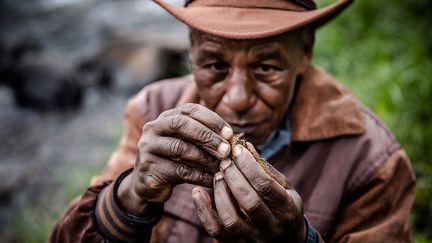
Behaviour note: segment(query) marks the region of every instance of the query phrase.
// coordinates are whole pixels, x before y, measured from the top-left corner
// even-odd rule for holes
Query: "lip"
[[[262,119],[257,121],[243,120],[231,121],[227,121],[229,124],[241,127],[244,126],[248,126],[260,124],[266,121],[266,119]]]
[[[235,132],[242,132],[249,133],[253,132],[256,128],[265,122],[266,121],[260,121],[262,122],[250,123],[240,123],[242,122],[236,123],[229,123]]]

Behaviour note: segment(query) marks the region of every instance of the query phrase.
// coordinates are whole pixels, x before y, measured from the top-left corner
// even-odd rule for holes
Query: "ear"
[[[188,58],[189,64],[191,64],[192,66],[193,61],[192,63],[193,53],[192,52],[192,48],[190,48],[188,54]]]
[[[303,38],[302,40],[303,44],[302,55],[300,62],[299,69],[299,74],[303,74],[306,70],[310,64],[311,62],[313,52],[313,48],[315,39],[315,30],[309,29],[305,29],[303,34]]]
[[[196,54],[195,51],[196,46],[199,44],[201,33],[194,29],[190,28],[189,29],[189,51],[188,55],[189,63],[192,64]]]

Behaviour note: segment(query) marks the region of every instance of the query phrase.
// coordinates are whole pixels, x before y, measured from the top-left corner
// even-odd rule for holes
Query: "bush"
[[[432,223],[432,166],[429,162],[432,155],[432,108],[428,106],[432,104],[432,62],[430,58],[432,53],[432,33],[430,29],[432,22],[432,15],[428,12],[432,7],[432,2],[425,0],[406,1],[398,0],[391,1],[356,1],[339,17],[317,32],[317,38],[314,56],[314,62],[335,76],[353,90],[358,97],[384,120],[395,134],[407,152],[411,160],[417,176],[417,186],[416,199],[410,220],[414,230],[416,241],[421,242],[432,242],[432,232],[429,227]],[[325,1],[323,5],[333,1]]]

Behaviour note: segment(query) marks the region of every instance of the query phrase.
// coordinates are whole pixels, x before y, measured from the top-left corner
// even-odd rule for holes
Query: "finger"
[[[203,188],[199,187],[195,187],[192,191],[192,198],[196,207],[198,216],[209,235],[213,238],[219,239],[224,242],[228,241],[228,234],[221,223],[216,211],[212,207],[211,200],[209,195]]]
[[[213,175],[209,173],[199,169],[183,164],[174,162],[168,159],[161,157],[148,153],[142,153],[139,155],[140,159],[146,163],[140,163],[136,167],[141,172],[148,175],[151,170],[151,175],[146,177],[153,177],[153,181],[160,181],[172,184],[176,184],[187,183],[198,185],[210,188],[213,186]]]
[[[250,184],[255,190],[277,218],[285,221],[289,221],[298,214],[300,213],[298,209],[302,207],[301,199],[299,202],[298,198],[293,198],[293,194],[290,193],[266,172],[260,164],[256,163],[254,156],[244,147],[240,145],[237,145],[233,148],[234,162],[237,167],[245,177]]]
[[[214,192],[215,204],[219,218],[222,223],[227,231],[243,237],[255,239],[259,239],[258,231],[252,227],[242,218],[236,203],[233,198],[225,181],[221,172],[217,172],[214,177]]]
[[[274,225],[277,221],[271,211],[267,206],[261,199],[257,192],[254,189],[236,166],[231,159],[226,159],[221,162],[220,167],[224,178],[232,194],[236,200],[241,209],[243,209],[249,217],[252,224],[257,227],[269,228],[270,225]]]
[[[246,142],[247,149],[250,151],[255,158],[259,158],[261,157],[257,151],[256,150],[252,143],[248,142]]]
[[[187,183],[204,186],[205,187],[211,188],[212,184],[211,182],[213,177],[212,174],[210,174],[201,170],[186,165],[180,164],[174,164],[173,169],[174,167],[173,173],[175,176],[177,182],[183,183]]]
[[[158,119],[158,125],[153,126],[153,130],[158,134],[162,136],[177,136],[201,147],[211,154],[215,156],[220,159],[226,158],[230,153],[230,146],[227,140],[217,133],[213,131],[198,121],[191,118],[185,115],[171,115]]]
[[[215,157],[211,155],[207,152],[199,148],[193,144],[183,140],[177,138],[171,137],[162,137],[156,136],[148,139],[152,141],[148,141],[145,137],[140,143],[140,146],[145,146],[147,151],[153,154],[167,158],[175,162],[183,163],[196,168],[205,170],[209,172],[216,173],[219,169],[219,160]]]
[[[271,164],[266,161],[263,161],[265,162],[261,164],[263,169],[274,179],[283,187],[287,189],[291,189],[292,187],[291,183],[288,180],[283,174],[274,168]],[[260,158],[260,156],[254,147],[250,142],[246,142],[247,148],[252,154],[255,158]]]
[[[192,103],[188,103],[178,107],[178,109],[173,109],[162,113],[161,116],[170,116],[180,114],[188,116],[196,120],[212,130],[213,131],[221,135],[224,139],[228,140],[233,136],[233,131],[229,124],[224,121],[217,113],[201,105]]]

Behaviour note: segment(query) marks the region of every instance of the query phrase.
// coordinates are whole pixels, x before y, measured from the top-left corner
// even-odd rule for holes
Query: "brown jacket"
[[[270,162],[290,180],[303,199],[306,217],[326,242],[411,242],[410,229],[406,222],[414,199],[415,177],[408,158],[394,137],[382,123],[368,110],[361,105],[351,94],[329,75],[315,67],[311,66],[299,86],[290,114],[292,141],[271,158]],[[94,220],[95,206],[99,192],[122,172],[133,166],[136,154],[136,146],[141,134],[142,125],[154,119],[163,111],[185,102],[200,102],[191,76],[154,83],[146,87],[130,101],[125,115],[126,129],[118,147],[101,174],[93,178],[87,192],[72,202],[56,224],[50,238],[51,242],[98,242],[103,239]],[[166,204],[163,219],[152,229],[151,242],[211,242],[198,218],[191,197],[192,185],[184,184],[176,187],[171,197]],[[112,230],[115,234],[131,233],[129,229],[116,225]]]

